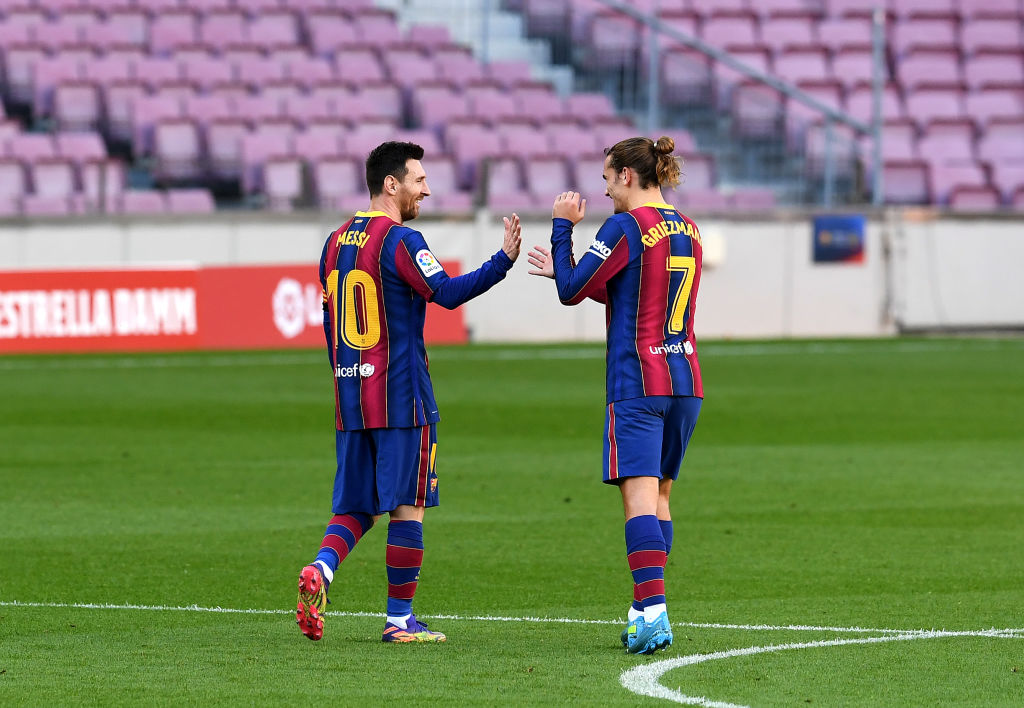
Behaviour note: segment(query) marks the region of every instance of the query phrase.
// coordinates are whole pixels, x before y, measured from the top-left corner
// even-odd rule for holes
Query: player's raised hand
[[[550,278],[554,278],[553,262],[550,251],[540,246],[534,246],[532,250],[528,253],[528,262],[535,268],[528,271],[531,274]]]
[[[555,199],[552,214],[553,218],[562,218],[570,220],[574,225],[578,223],[585,217],[586,199],[582,199],[580,193],[569,191],[559,194]]]
[[[518,215],[514,213],[511,218],[507,217],[503,218],[505,230],[504,231],[503,250],[510,260],[516,261],[520,252],[521,242],[521,228],[520,219]]]

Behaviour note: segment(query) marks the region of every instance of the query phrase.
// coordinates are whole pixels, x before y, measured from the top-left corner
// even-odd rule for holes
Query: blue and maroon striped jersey
[[[319,269],[325,304],[324,327],[330,361],[335,377],[337,430],[423,426],[440,420],[428,371],[423,331],[427,301],[435,301],[450,310],[479,295],[504,278],[513,263],[501,250],[476,270],[450,279],[419,232],[396,222],[382,212],[359,212],[326,240]]]
[[[576,304],[589,297],[606,304],[607,334],[607,403],[645,396],[671,395],[704,397],[693,326],[702,262],[702,240],[694,222],[669,205],[650,203],[607,219],[578,265],[574,265],[572,246],[572,221],[554,218],[551,241],[554,272],[560,299],[566,305]]]

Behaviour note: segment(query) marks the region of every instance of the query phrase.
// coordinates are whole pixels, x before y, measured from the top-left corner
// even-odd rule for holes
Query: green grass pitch
[[[630,593],[618,492],[599,483],[604,376],[603,347],[590,345],[432,347],[431,366],[441,411],[438,464],[442,505],[427,514],[425,558],[416,612],[450,637],[445,645],[385,645],[380,642],[385,591],[383,527],[369,532],[336,577],[323,641],[313,644],[298,633],[293,616],[297,571],[314,556],[327,520],[333,467],[333,403],[325,354],[313,351],[116,356],[0,357],[0,705],[343,705],[384,703],[669,705],[668,700],[631,693],[638,680],[709,705],[1021,706],[1024,695],[1024,339],[901,339],[881,341],[703,343],[701,349],[707,399],[674,495],[675,543],[667,568],[667,590],[676,643],[654,657],[625,656],[618,641]],[[967,634],[931,636],[896,633],[929,628]],[[264,612],[207,612],[202,607]]]

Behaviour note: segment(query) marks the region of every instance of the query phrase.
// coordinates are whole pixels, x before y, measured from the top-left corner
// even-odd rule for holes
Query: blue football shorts
[[[608,403],[606,411],[603,464],[603,482],[615,484],[624,477],[651,476],[663,479],[676,479],[701,408],[702,399],[697,397],[677,396],[650,396]]]
[[[360,512],[377,515],[389,512],[401,505],[432,507],[438,505],[438,487],[435,469],[436,439],[436,424],[407,428],[379,428],[336,432],[337,468],[333,491],[333,514]]]

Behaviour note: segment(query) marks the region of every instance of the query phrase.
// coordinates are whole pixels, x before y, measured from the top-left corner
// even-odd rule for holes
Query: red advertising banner
[[[92,271],[0,271],[0,353],[126,351],[314,347],[323,345],[321,288],[314,269],[308,265],[289,266],[275,265],[177,269],[131,269]],[[424,336],[428,343],[465,343],[468,337],[462,310],[449,311],[435,305],[428,305]],[[443,262],[448,274],[459,274],[459,263]]]

